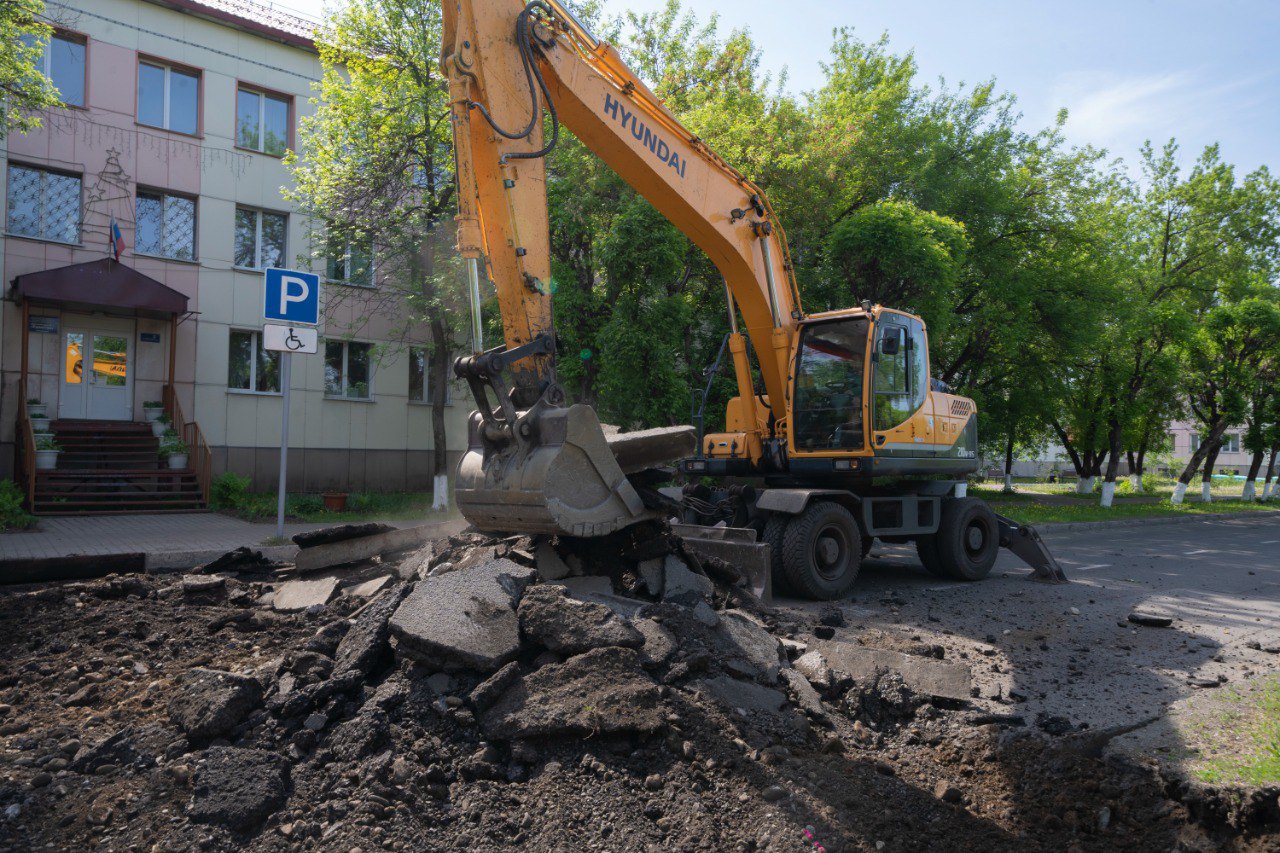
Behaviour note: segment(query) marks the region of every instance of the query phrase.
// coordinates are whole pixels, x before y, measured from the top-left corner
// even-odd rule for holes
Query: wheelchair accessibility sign
[[[314,354],[318,352],[318,333],[315,328],[270,324],[263,324],[263,345],[266,350],[273,351]]]
[[[320,279],[316,273],[270,268],[264,272],[264,321],[296,325],[317,325],[319,320]]]

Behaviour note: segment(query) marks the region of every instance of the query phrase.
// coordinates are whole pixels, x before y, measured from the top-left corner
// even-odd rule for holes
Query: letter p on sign
[[[264,319],[268,321],[278,321],[296,325],[317,325],[319,317],[319,304],[320,286],[319,275],[308,272],[270,268],[264,272]]]

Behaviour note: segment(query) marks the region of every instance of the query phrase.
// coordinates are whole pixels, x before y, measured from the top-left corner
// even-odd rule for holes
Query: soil
[[[692,648],[686,634],[675,632],[676,651],[662,662],[619,647],[607,653],[611,684],[581,684],[599,650],[564,659],[525,637],[517,658],[481,696],[506,693],[499,710],[511,707],[513,691],[565,686],[542,716],[573,720],[558,734],[511,740],[484,725],[488,709],[472,703],[473,690],[492,673],[438,669],[389,645],[373,647],[358,669],[333,672],[349,618],[365,604],[350,595],[301,613],[276,613],[260,603],[277,580],[268,568],[212,584],[143,576],[4,588],[0,602],[0,849],[211,850],[765,850],[1280,850],[1280,825],[1240,826],[1198,823],[1154,770],[1120,757],[1101,758],[1108,735],[1081,731],[1049,718],[1023,720],[914,694],[894,674],[825,688],[818,713],[807,715],[790,702],[780,711],[726,709],[695,685],[722,672],[715,648]],[[774,636],[806,645],[831,628],[837,639],[877,641],[842,626],[798,623],[719,585],[711,603],[753,612]],[[170,703],[201,684],[213,709],[189,735]],[[459,570],[479,540],[461,537],[427,563]],[[531,565],[535,542],[496,546],[501,555]],[[642,695],[652,708],[594,707],[593,700]],[[256,678],[262,691],[207,678],[194,669]],[[358,622],[377,599],[352,629],[386,644],[384,627]],[[636,591],[623,570],[612,574],[618,594]],[[666,626],[682,624],[675,604],[661,604]],[[403,597],[416,578],[380,594]]]

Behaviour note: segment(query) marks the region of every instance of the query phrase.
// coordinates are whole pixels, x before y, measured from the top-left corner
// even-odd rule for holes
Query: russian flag
[[[116,261],[119,261],[120,256],[124,249],[124,240],[120,229],[113,215],[110,220],[109,241],[109,247]]]

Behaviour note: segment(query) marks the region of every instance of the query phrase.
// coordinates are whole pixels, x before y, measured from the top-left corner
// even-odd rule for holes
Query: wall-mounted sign
[[[142,342],[149,343],[161,343],[161,338],[160,333],[152,332],[142,332],[140,336]]]
[[[28,331],[39,333],[57,334],[59,330],[59,318],[47,316],[29,316],[28,321]]]

